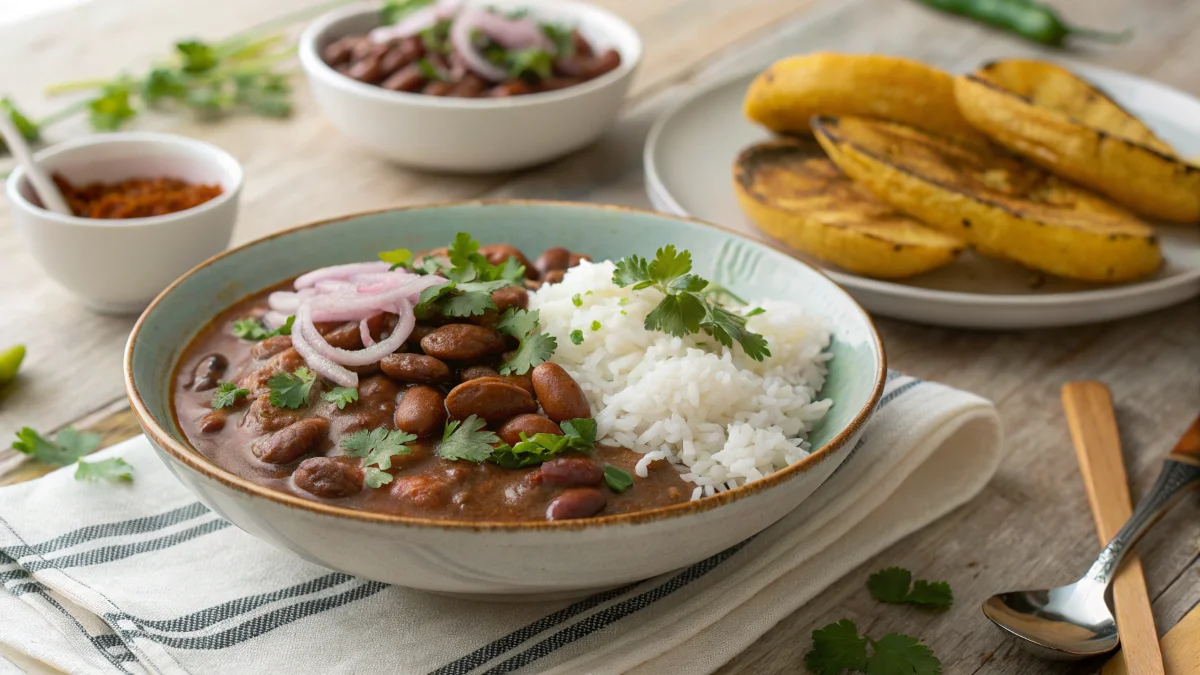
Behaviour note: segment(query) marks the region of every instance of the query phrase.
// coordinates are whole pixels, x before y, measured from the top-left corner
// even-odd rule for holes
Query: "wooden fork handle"
[[[1200,466],[1200,417],[1199,415],[1168,455],[1167,459],[1189,464]]]

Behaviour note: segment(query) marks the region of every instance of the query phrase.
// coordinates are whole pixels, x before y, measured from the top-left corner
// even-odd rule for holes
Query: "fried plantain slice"
[[[903,125],[851,117],[823,118],[813,120],[815,136],[841,170],[882,200],[926,224],[961,237],[985,255],[1002,258],[1063,277],[1092,282],[1122,282],[1146,276],[1160,268],[1162,257],[1154,231],[1137,217],[1103,199],[997,150],[960,143]]]
[[[1097,191],[1143,216],[1177,222],[1200,222],[1200,167],[1184,162],[1142,122],[1095,87],[1064,68],[1040,61],[1015,59],[989,63],[974,73],[955,78],[955,94],[958,106],[968,121],[1001,145],[1060,176]]]
[[[750,119],[780,133],[810,134],[809,119],[815,115],[854,115],[900,122],[947,136],[984,142],[987,138],[972,127],[959,112],[955,103],[953,79],[950,74],[917,61],[892,56],[825,53],[814,53],[785,58],[771,65],[752,82],[744,101],[744,113]]]
[[[850,180],[827,157],[814,139],[802,138],[769,141],[749,147],[740,153],[734,165],[734,186],[740,203],[747,216],[764,232],[796,249],[860,275],[887,279],[908,277],[937,268],[950,262],[965,246],[963,241],[921,224],[875,198],[869,191]]]

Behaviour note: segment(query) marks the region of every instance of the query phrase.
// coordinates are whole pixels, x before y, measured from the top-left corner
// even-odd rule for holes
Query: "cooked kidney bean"
[[[451,417],[463,419],[473,414],[484,419],[489,423],[497,423],[520,414],[536,412],[537,404],[529,393],[518,386],[494,378],[478,378],[458,385],[447,394],[445,405]]]
[[[384,55],[384,51],[376,50],[350,65],[345,74],[353,79],[368,83],[376,83],[380,81],[385,74],[381,66],[381,62]],[[384,47],[380,45],[377,47]]]
[[[582,83],[585,78],[577,77],[551,77],[542,81],[537,88],[538,91],[552,91],[567,88]]]
[[[409,475],[405,476],[399,476],[392,482],[390,490],[393,497],[421,507],[432,508],[444,506],[449,498],[449,485],[443,481],[428,475]]]
[[[487,91],[486,95],[490,97],[502,97],[513,96],[531,93],[534,89],[524,81],[518,80],[517,80],[496,85]]]
[[[273,432],[285,428],[300,419],[304,414],[301,410],[291,409],[275,406],[270,403],[269,392],[265,391],[254,397],[254,398],[241,422],[242,426],[248,425],[263,432]]]
[[[451,97],[472,98],[480,97],[488,86],[488,82],[469,72],[461,81],[456,84],[449,94]]]
[[[287,349],[292,347],[292,340],[290,336],[278,335],[263,340],[253,345],[250,349],[250,355],[257,360],[265,360],[282,352]]]
[[[331,66],[338,66],[349,62],[353,58],[354,48],[367,39],[365,36],[348,36],[337,40],[326,46],[322,52],[323,59]]]
[[[394,91],[413,92],[417,91],[426,85],[428,81],[418,64],[412,63],[399,69],[390,75],[379,85],[383,88]]]
[[[580,33],[578,29],[574,29],[572,33],[573,50],[575,54],[585,57],[591,57],[594,53],[590,42]]]
[[[532,372],[532,381],[537,398],[547,416],[556,422],[561,422],[570,419],[591,417],[590,406],[583,391],[575,380],[559,365],[551,362],[545,362],[535,367]]]
[[[568,269],[579,265],[581,261],[591,261],[591,257],[585,254],[572,253],[569,258]]]
[[[357,401],[346,406],[344,410],[339,411],[335,409],[331,411],[337,422],[347,418],[345,426],[339,426],[335,431],[337,435],[353,433],[363,429],[370,430],[388,425],[394,417],[397,398],[401,388],[391,379],[382,375],[377,375],[361,381],[358,388],[359,396]]]
[[[354,495],[362,490],[364,482],[364,473],[362,469],[343,459],[328,457],[314,457],[303,460],[292,475],[296,486],[319,497],[330,498],[342,498]]]
[[[427,436],[439,433],[443,430],[447,417],[444,395],[438,389],[423,385],[413,385],[404,392],[395,408],[394,421],[396,428],[420,436]]]
[[[571,254],[568,249],[561,247],[552,247],[544,251],[537,259],[534,264],[538,271],[544,276],[552,270],[564,270],[568,268]]]
[[[215,433],[224,429],[227,416],[225,410],[213,410],[200,418],[199,427],[202,433]]]
[[[528,292],[523,286],[508,286],[497,290],[492,293],[492,300],[497,307],[497,310],[501,313],[510,308],[526,309],[528,305]]]
[[[401,68],[407,66],[423,56],[425,52],[424,44],[420,38],[415,36],[400,40],[399,42],[391,45],[381,60],[380,66],[386,76],[391,75]]]
[[[619,67],[621,60],[619,53],[614,50],[609,49],[590,61],[584,74],[584,78],[591,79],[599,77]]]
[[[518,263],[525,267],[527,278],[535,278],[534,268],[530,262],[521,251],[512,245],[504,244],[492,244],[479,247],[479,253],[487,258],[488,262],[494,265],[503,265],[510,258],[516,258]]]
[[[421,93],[432,96],[449,96],[455,85],[454,83],[438,80],[427,83]]]
[[[421,339],[421,346],[427,355],[446,360],[461,361],[472,361],[503,352],[508,348],[503,334],[491,328],[462,323],[443,325]]]
[[[543,285],[548,284],[553,284],[561,282],[564,278],[565,270],[555,269],[546,273],[542,280]]]
[[[300,420],[252,445],[253,454],[264,462],[276,464],[290,463],[306,453],[317,450],[325,440],[330,425],[327,419],[319,417],[311,417]]]
[[[604,477],[604,470],[598,463],[587,457],[561,457],[542,464],[540,470],[543,484],[565,487],[596,486],[600,485]]]
[[[214,353],[203,357],[194,370],[192,387],[193,391],[205,391],[216,387],[229,365],[228,359],[220,353]]]
[[[499,372],[493,367],[485,365],[475,365],[464,368],[460,373],[460,381],[465,382],[469,380],[485,377],[499,377]]]
[[[242,377],[238,383],[239,387],[249,389],[254,395],[267,391],[267,383],[271,376],[281,372],[290,373],[306,363],[294,348],[289,348],[271,358],[265,363]]]
[[[524,433],[527,437],[531,438],[538,433],[557,435],[563,435],[558,425],[548,418],[539,414],[523,414],[512,418],[503,424],[497,431],[497,435],[507,444],[514,446],[521,441],[520,434]]]
[[[433,356],[403,353],[386,355],[380,362],[380,366],[384,373],[400,382],[421,383],[426,384],[449,381],[451,377],[451,372],[449,368],[444,362]]]
[[[356,350],[364,348],[363,347],[359,322],[350,321],[339,325],[334,329],[322,334],[325,339],[331,346],[342,349],[351,350]]]
[[[550,503],[546,512],[547,521],[583,518],[595,515],[606,506],[607,500],[605,496],[600,490],[594,488],[581,487],[567,489]]]

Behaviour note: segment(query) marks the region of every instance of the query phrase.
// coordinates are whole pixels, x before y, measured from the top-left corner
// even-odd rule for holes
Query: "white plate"
[[[1167,264],[1157,275],[1139,282],[1113,286],[1090,285],[1044,276],[1013,264],[987,259],[969,252],[950,265],[905,281],[883,281],[861,277],[816,261],[803,253],[796,256],[820,267],[875,314],[929,324],[969,328],[1008,329],[1061,326],[1104,321],[1139,314],[1178,303],[1200,294],[1200,225],[1156,225]],[[772,135],[742,115],[742,99],[755,73],[745,74],[696,93],[664,115],[651,130],[644,152],[646,189],[651,202],[662,211],[689,216],[730,227],[762,239],[769,238],[752,226],[740,209],[732,186],[732,165],[739,151]],[[1071,65],[1072,69],[1105,90],[1110,96],[1142,119],[1183,157],[1200,158],[1200,100],[1144,78],[1100,68]]]

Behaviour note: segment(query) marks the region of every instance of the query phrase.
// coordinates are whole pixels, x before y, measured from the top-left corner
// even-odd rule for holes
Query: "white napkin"
[[[0,490],[0,673],[47,666],[70,673],[150,672],[173,673],[284,672],[293,675],[380,671],[448,675],[545,672],[566,673],[710,673],[837,579],[894,542],[972,498],[992,477],[1000,458],[1001,434],[995,407],[975,395],[892,373],[879,409],[852,454],[827,482],[795,511],[759,535],[691,567],[577,601],[500,604],[453,599],[360,579],[311,565],[247,535],[209,511],[171,477],[142,437],[101,452],[99,456],[122,456],[137,468],[132,485],[77,483],[67,468],[32,482]]]

